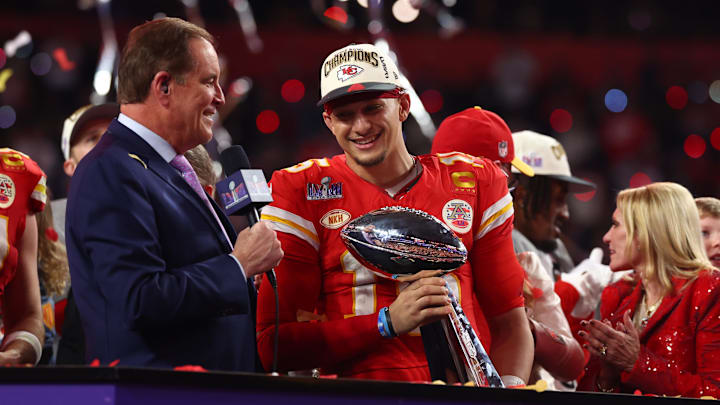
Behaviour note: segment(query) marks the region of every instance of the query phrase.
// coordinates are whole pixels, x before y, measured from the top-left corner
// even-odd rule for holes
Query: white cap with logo
[[[516,157],[520,159],[534,169],[535,176],[545,176],[570,183],[593,188],[597,188],[594,183],[572,176],[567,156],[563,147],[557,140],[549,136],[540,134],[533,131],[523,130],[512,134]],[[514,173],[520,173],[515,167],[511,167]]]
[[[393,91],[397,89],[402,88],[399,71],[392,59],[377,47],[371,44],[352,44],[333,52],[326,58],[321,67],[320,76],[321,100],[316,104],[319,106],[343,96],[360,93]]]
[[[106,104],[95,105],[89,104],[78,109],[69,116],[64,122],[61,139],[61,148],[65,160],[69,159],[71,147],[74,143],[75,138],[86,123],[96,119],[105,118],[109,120],[119,115],[120,111],[120,104],[112,103],[104,103]]]

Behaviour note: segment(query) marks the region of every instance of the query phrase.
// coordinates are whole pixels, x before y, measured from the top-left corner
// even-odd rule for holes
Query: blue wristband
[[[387,322],[387,318],[386,314],[388,310],[388,307],[384,307],[379,311],[378,318],[378,330],[381,336],[385,338],[390,338],[395,337],[391,330]]]

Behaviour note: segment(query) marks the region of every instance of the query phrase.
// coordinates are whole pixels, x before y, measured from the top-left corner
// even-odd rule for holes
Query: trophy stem
[[[459,304],[448,286],[449,294],[451,300],[452,312],[445,318],[440,321],[421,327],[422,336],[432,380],[440,379],[450,383],[458,382],[465,383],[471,381],[477,386],[504,387],[502,380]]]

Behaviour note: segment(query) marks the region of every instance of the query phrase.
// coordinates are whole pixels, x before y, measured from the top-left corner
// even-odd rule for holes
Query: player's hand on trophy
[[[451,313],[450,301],[445,279],[438,277],[424,277],[412,282],[403,290],[389,307],[393,328],[398,336],[408,333],[416,328],[441,319]]]

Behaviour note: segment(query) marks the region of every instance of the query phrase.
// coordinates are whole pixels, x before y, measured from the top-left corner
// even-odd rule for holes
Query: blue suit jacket
[[[72,179],[68,200],[66,236],[73,288],[86,338],[86,360],[99,359],[103,365],[119,358],[121,365],[168,367],[192,364],[210,369],[255,371],[257,366],[254,320],[255,308],[255,290],[239,269],[237,262],[228,255],[231,249],[217,222],[199,197],[175,169],[162,159],[147,143],[125,126],[114,120],[101,140],[79,165]],[[226,216],[213,204],[232,242],[236,235]]]

